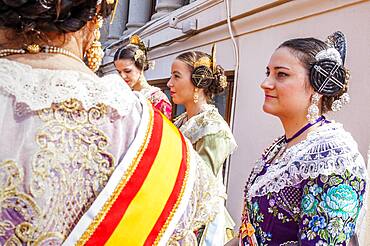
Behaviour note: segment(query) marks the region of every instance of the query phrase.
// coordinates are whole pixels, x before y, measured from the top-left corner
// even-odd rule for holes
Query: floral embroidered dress
[[[229,155],[234,151],[237,146],[232,133],[229,127],[214,105],[206,104],[202,108],[200,113],[188,119],[186,112],[177,117],[174,123],[186,137],[190,140],[194,147],[194,148],[203,160],[211,169],[213,173],[217,178],[220,185],[224,191],[222,175],[222,168],[223,164]],[[229,213],[224,208],[224,212],[219,214],[212,223],[209,224],[205,229],[204,235],[200,241],[200,245],[224,245],[228,238],[228,235],[225,235],[225,228],[232,229],[235,225]],[[226,192],[220,201],[221,206],[223,206],[226,196]]]
[[[184,140],[175,126],[154,111],[143,95],[133,93],[118,75],[110,75],[102,78],[78,71],[64,70],[35,69],[28,65],[6,59],[0,59],[0,241],[0,245],[60,245],[65,241],[65,245],[74,245],[95,235],[98,241],[111,236],[106,228],[113,229],[117,224],[108,223],[96,234],[96,227],[106,220],[114,220],[117,216],[98,217],[102,214],[106,215],[114,208],[113,204],[127,201],[137,190],[142,191],[140,198],[152,201],[154,186],[158,186],[157,202],[167,193],[165,210],[153,209],[153,202],[138,202],[139,206],[134,205],[135,199],[126,204],[132,213],[136,210],[140,215],[131,220],[132,224],[114,240],[121,242],[128,238],[138,240],[155,240],[161,245],[178,245],[180,240],[194,244],[194,230],[212,220],[221,208],[216,198],[219,194],[217,181],[212,175],[188,142]],[[160,141],[164,133],[173,134],[169,145],[179,144],[180,148],[172,149],[162,161],[152,161],[155,156],[154,148],[169,141]],[[140,181],[131,182],[130,177],[137,174],[144,183],[135,189],[128,189]],[[179,153],[183,161],[172,163],[174,152]],[[124,200],[114,197],[119,191],[126,195]],[[162,129],[162,135],[150,132],[153,128]],[[181,168],[176,169],[169,175],[170,167],[181,164]],[[152,178],[155,185],[145,186],[145,181]],[[127,244],[118,242],[118,245],[143,245],[143,243]],[[172,177],[173,191],[167,188]],[[162,224],[155,232],[153,225]],[[160,149],[156,152],[165,151],[172,146]],[[183,182],[177,182],[181,172]],[[150,145],[156,138],[158,145]],[[104,245],[104,243],[92,243],[89,245]],[[122,206],[118,206],[118,212],[123,211]],[[125,213],[122,218],[126,218],[131,214]],[[149,225],[145,233],[142,227]],[[153,216],[144,216],[149,211]],[[145,187],[151,192],[144,192]],[[155,168],[157,175],[151,171]]]
[[[170,102],[167,96],[158,88],[154,86],[149,86],[144,88],[140,91],[154,106],[156,108],[160,111],[169,119],[171,119],[172,115],[172,107]]]
[[[335,123],[328,123],[320,126],[314,131],[309,133],[305,140],[289,148],[280,156],[276,156],[280,149],[285,147],[284,137],[278,139],[265,152],[254,168],[247,183],[245,193],[245,203],[240,234],[243,245],[249,245],[250,241],[246,235],[252,236],[253,232],[258,245],[346,245],[359,227],[361,220],[360,212],[364,202],[364,196],[367,177],[364,161],[358,150],[357,145],[349,133],[344,130],[341,124]]]

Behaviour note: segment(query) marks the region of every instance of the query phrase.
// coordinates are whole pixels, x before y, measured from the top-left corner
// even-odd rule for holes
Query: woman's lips
[[[275,96],[269,95],[265,94],[265,98],[278,98]]]

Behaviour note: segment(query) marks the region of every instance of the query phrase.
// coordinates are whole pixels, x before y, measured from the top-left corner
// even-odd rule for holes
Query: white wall
[[[238,84],[234,134],[239,145],[238,150],[232,155],[228,190],[229,198],[227,204],[231,214],[238,225],[240,218],[244,185],[255,161],[275,137],[283,134],[279,121],[275,118],[262,112],[263,94],[259,86],[260,82],[264,79],[265,68],[271,54],[280,43],[291,38],[310,36],[323,39],[334,31],[340,30],[346,34],[348,42],[348,57],[345,65],[350,69],[352,75],[349,92],[353,101],[341,111],[331,117],[343,123],[346,129],[351,132],[358,143],[362,154],[366,156],[370,141],[370,1],[336,0],[315,0],[281,1],[262,0],[256,1],[232,0],[233,29],[237,37],[237,42],[240,49],[240,74]],[[151,57],[156,60],[156,69],[147,73],[149,79],[169,78],[171,63],[175,56],[181,52],[193,49],[209,52],[212,43],[216,42],[218,52],[217,57],[218,63],[228,70],[233,70],[235,63],[232,46],[225,22],[225,6],[223,1],[217,0],[210,1],[204,0],[199,0],[194,3],[172,13],[180,18],[180,23],[193,18],[198,19],[199,28],[202,32],[183,41],[160,47],[163,43],[183,35],[180,30],[168,28],[168,17],[156,22],[155,26],[147,28],[142,34],[145,40],[150,40],[151,46],[155,47],[150,53]]]

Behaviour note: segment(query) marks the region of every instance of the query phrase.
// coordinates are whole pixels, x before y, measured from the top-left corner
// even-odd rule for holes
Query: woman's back
[[[35,69],[27,65],[7,60],[0,59],[0,86],[3,92],[0,96],[1,128],[0,134],[1,150],[0,154],[1,170],[4,178],[2,185],[2,219],[8,223],[8,228],[26,228],[37,232],[32,236],[44,240],[64,240],[83,214],[89,207],[105,185],[120,159],[126,152],[134,138],[141,119],[141,106],[129,89],[121,83],[110,83],[118,77],[102,79],[92,75],[76,71]],[[110,93],[113,91],[120,91],[120,93]]]

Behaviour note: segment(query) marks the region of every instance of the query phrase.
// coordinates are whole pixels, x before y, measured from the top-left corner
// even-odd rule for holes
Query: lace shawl
[[[175,119],[174,123],[186,137],[190,140],[193,145],[198,141],[205,136],[217,133],[221,131],[224,132],[224,136],[230,139],[229,153],[231,154],[236,147],[236,143],[232,133],[229,127],[225,121],[219,113],[217,109],[214,105],[207,104],[203,106],[201,113],[194,116],[187,120],[187,113],[185,112]]]
[[[358,150],[357,145],[350,134],[344,130],[341,124],[337,123],[329,123],[318,127],[316,131],[309,133],[305,140],[287,149],[281,157],[276,159],[273,163],[267,170],[265,174],[258,177],[255,180],[249,179],[254,183],[249,185],[248,195],[248,199],[254,197],[263,196],[271,192],[278,192],[284,188],[290,186],[295,186],[305,179],[318,177],[319,175],[342,174],[347,170],[354,175],[363,179],[367,179],[367,174],[364,161]],[[265,164],[265,162],[262,158],[256,162],[252,175],[260,172]]]
[[[93,107],[102,103],[114,109],[121,116],[126,115],[134,103],[134,99],[130,89],[125,83],[123,83],[121,77],[115,74],[109,75],[101,78],[81,72],[68,70],[35,69],[28,65],[5,59],[0,59],[0,91],[5,94],[9,94],[14,96],[18,105],[23,103],[27,105],[27,110],[34,111],[50,107],[51,103],[59,103],[71,98],[79,100],[87,111]]]

